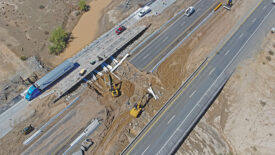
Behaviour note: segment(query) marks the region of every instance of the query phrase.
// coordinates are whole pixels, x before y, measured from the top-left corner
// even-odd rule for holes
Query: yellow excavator
[[[135,118],[139,117],[140,113],[141,115],[142,109],[149,101],[152,97],[152,95],[148,93],[147,93],[144,95],[143,96],[140,101],[137,102],[130,111],[130,115]],[[142,103],[144,99],[145,98],[146,98],[145,102],[146,103],[142,105]]]
[[[112,81],[112,78],[110,74],[109,75],[110,89],[110,91],[113,97],[117,97],[120,96],[120,87],[117,87],[116,84],[115,85]]]

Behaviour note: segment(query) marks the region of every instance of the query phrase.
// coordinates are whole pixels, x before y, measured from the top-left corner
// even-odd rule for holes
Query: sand
[[[77,53],[87,45],[97,38],[98,36],[99,22],[102,15],[102,12],[106,6],[107,7],[110,4],[111,0],[95,0],[90,3],[89,4],[90,8],[88,12],[84,13],[75,27],[72,32],[72,35],[73,39],[68,45],[64,52],[59,55],[61,56],[56,56],[54,61],[52,62],[54,66],[56,66],[65,60],[71,57]]]

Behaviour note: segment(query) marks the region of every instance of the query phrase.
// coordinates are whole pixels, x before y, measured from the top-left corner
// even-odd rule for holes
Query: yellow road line
[[[202,15],[197,19],[187,28],[186,29],[186,30],[181,33],[177,38],[168,45],[156,56],[144,67],[143,68],[142,70],[144,70],[148,68],[157,58],[160,58],[158,57],[162,54],[173,44],[181,37],[182,37],[183,34],[190,30],[190,28],[196,24],[200,19],[201,21],[201,17],[202,17],[207,13],[205,13]],[[210,9],[214,7],[215,4],[216,6],[216,3],[212,5],[206,12],[210,10]]]
[[[231,38],[239,29],[247,20],[251,15],[259,6],[263,1],[264,0],[261,0],[253,10],[253,11],[249,13],[249,14],[245,19],[243,22],[235,32],[231,34],[231,35],[227,41],[223,44],[219,50],[217,50],[216,54],[211,57],[199,71],[188,83],[181,92],[177,96],[168,106],[153,123],[146,131],[131,148],[128,152],[127,155],[131,152],[136,145],[140,142],[149,131],[158,121],[165,113],[175,102],[192,82],[204,69],[208,64],[218,53],[225,45]]]

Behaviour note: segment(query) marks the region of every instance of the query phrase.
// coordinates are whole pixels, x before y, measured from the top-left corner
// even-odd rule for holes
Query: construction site
[[[138,138],[146,128],[157,116],[175,96],[183,86],[198,75],[200,70],[217,51],[225,44],[261,3],[256,0],[220,1],[178,0],[120,0],[116,1],[106,0],[97,0],[85,1],[90,7],[89,11],[82,13],[77,12],[78,1],[72,0],[65,2],[53,2],[63,8],[65,14],[60,14],[60,19],[66,19],[62,26],[72,34],[72,39],[62,53],[56,56],[45,54],[48,36],[38,37],[40,30],[44,33],[54,29],[45,24],[34,30],[28,29],[32,25],[25,25],[26,30],[20,34],[20,26],[11,27],[16,23],[23,26],[25,15],[36,17],[33,12],[19,9],[32,1],[20,4],[15,1],[10,2],[4,0],[0,5],[2,9],[1,16],[10,27],[0,24],[0,33],[9,37],[5,42],[0,36],[0,60],[1,78],[0,131],[0,154],[122,154]],[[174,153],[180,154],[271,154],[275,151],[273,147],[274,141],[274,92],[274,69],[275,33],[270,32],[270,25],[275,26],[273,21],[266,24],[266,31],[259,32],[256,48],[247,56],[239,57],[241,63],[236,68],[227,82],[208,110]],[[39,0],[37,7],[40,12],[52,10],[56,10],[55,6],[48,5]],[[147,48],[151,51],[157,51],[159,47],[162,51],[150,59],[150,53],[146,53]],[[23,17],[4,18],[9,15],[9,9]],[[24,42],[29,46],[35,46],[39,52],[23,47]],[[174,39],[162,48],[172,37],[171,33],[179,34]],[[196,10],[189,15],[187,11],[192,5]],[[21,60],[22,55],[29,57],[25,61]],[[55,20],[55,15],[51,14],[49,19]],[[30,39],[22,41],[20,35]],[[168,119],[167,127],[174,117]],[[184,29],[180,32],[173,27]],[[145,154],[148,147],[141,151]],[[194,96],[195,92],[188,96]],[[5,68],[10,65],[10,69]]]

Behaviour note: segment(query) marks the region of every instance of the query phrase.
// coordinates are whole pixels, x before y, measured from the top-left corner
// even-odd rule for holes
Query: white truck
[[[142,17],[151,11],[150,7],[148,6],[143,7],[139,12],[138,15],[140,17]]]

